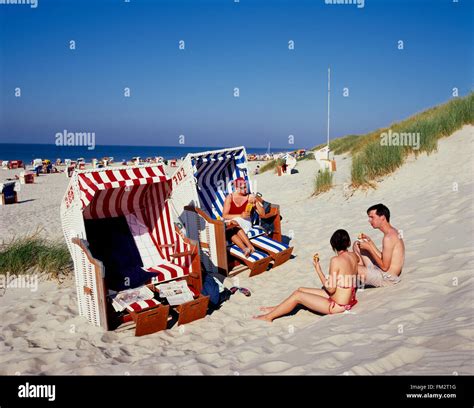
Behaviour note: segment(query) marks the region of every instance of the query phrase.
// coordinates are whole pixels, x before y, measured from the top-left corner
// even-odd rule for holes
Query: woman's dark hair
[[[336,251],[340,251],[345,250],[350,247],[351,243],[350,237],[347,231],[343,229],[337,229],[333,234],[330,240],[331,247]]]

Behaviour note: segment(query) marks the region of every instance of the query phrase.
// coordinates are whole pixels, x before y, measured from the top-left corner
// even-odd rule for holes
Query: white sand
[[[37,292],[9,288],[0,300],[0,374],[231,374],[448,374],[474,374],[473,343],[474,195],[474,127],[468,125],[450,137],[440,141],[438,153],[412,158],[399,171],[379,182],[376,190],[351,192],[343,187],[350,179],[350,157],[337,157],[336,188],[318,197],[311,197],[316,161],[298,162],[298,174],[281,177],[268,173],[256,176],[257,188],[266,199],[281,205],[284,234],[293,236],[295,258],[276,269],[249,279],[246,272],[238,275],[239,285],[252,289],[252,296],[247,298],[238,292],[218,311],[202,320],[137,339],[130,333],[106,332],[90,325],[77,314],[75,289],[71,278],[59,286],[53,282],[41,282]],[[365,210],[377,202],[384,202],[392,211],[392,224],[403,231],[407,250],[406,263],[400,284],[393,288],[371,289],[358,292],[359,304],[348,314],[321,317],[303,310],[270,324],[250,319],[261,305],[274,305],[300,286],[318,287],[320,283],[312,269],[310,258],[316,250],[321,255],[323,270],[327,271],[328,260],[332,256],[329,244],[330,235],[337,228],[346,228],[353,238],[362,230],[380,244],[381,234],[368,225]],[[23,186],[19,200],[31,200],[18,205],[0,208],[0,239],[9,239],[13,233],[23,234],[42,224],[50,237],[61,237],[58,206],[67,183],[65,175],[40,176],[38,184]]]

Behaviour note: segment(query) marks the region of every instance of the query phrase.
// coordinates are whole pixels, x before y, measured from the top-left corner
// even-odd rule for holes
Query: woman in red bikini
[[[224,203],[223,212],[223,218],[228,221],[227,237],[243,251],[245,256],[249,256],[255,249],[252,244],[247,235],[247,231],[251,228],[251,224],[250,219],[253,208],[261,215],[265,214],[263,207],[256,199],[255,195],[248,193],[246,180],[243,178],[237,178],[233,183],[235,191],[227,196]],[[251,203],[252,208],[246,206]]]
[[[302,305],[315,312],[323,314],[332,314],[341,313],[352,308],[357,303],[356,296],[356,287],[358,267],[358,256],[353,252],[348,251],[351,245],[349,234],[344,230],[341,229],[334,232],[330,240],[331,247],[338,254],[330,259],[329,277],[325,276],[321,269],[318,256],[314,257],[313,262],[316,272],[320,279],[323,285],[323,289],[309,288],[302,287],[293,292],[290,296],[277,306],[260,308],[267,314],[258,316],[254,316],[254,318],[271,322],[275,319],[291,312],[298,304]]]

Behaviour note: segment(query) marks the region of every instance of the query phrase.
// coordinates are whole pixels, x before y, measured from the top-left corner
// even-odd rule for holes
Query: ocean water
[[[103,157],[113,157],[116,163],[138,156],[142,158],[161,156],[167,159],[178,159],[185,156],[189,153],[193,153],[223,148],[221,147],[189,147],[181,146],[177,147],[173,146],[129,146],[107,145],[96,145],[94,150],[90,150],[85,146],[57,146],[53,144],[8,144],[0,143],[0,161],[5,160],[23,160],[27,165],[36,158],[47,159],[54,161],[58,158],[63,160],[67,158],[73,160],[82,157],[89,161],[93,158],[101,159]],[[246,153],[263,154],[267,152],[267,148],[248,148]],[[270,152],[281,152],[291,150],[274,148]]]

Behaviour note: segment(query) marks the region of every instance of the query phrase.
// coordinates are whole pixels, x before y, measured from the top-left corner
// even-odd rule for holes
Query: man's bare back
[[[401,273],[404,264],[405,252],[404,242],[399,231],[392,226],[389,232],[385,234],[382,243],[382,258],[390,257],[389,269],[385,271],[394,276],[399,276]],[[387,253],[387,256],[384,254]]]

